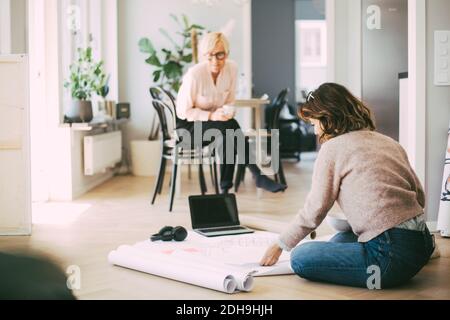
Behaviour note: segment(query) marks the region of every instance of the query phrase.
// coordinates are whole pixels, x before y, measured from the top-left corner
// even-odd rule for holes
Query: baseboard
[[[101,175],[93,176],[96,178],[91,178],[92,180],[88,182],[86,181],[81,182],[73,192],[71,201],[72,201],[78,198],[100,185],[106,182],[114,177],[114,172],[110,171],[106,173]]]
[[[23,236],[31,236],[32,232],[31,227],[23,227],[18,229],[10,228],[0,228],[0,235],[1,237],[6,236],[10,237]]]
[[[427,226],[431,233],[435,233],[440,232],[437,229],[437,221],[428,221],[427,224]]]

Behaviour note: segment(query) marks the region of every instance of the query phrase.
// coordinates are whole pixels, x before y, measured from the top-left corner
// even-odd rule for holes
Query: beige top
[[[315,164],[313,175],[312,187],[304,206],[290,226],[280,237],[279,241],[284,249],[290,250],[321,224],[336,201],[340,206],[355,234],[359,236],[358,242],[368,242],[384,232],[424,213],[425,201],[425,195],[420,182],[410,165],[406,153],[399,143],[390,138],[379,133],[364,130],[348,133],[334,138],[323,144]]]
[[[208,62],[203,62],[196,65],[189,69],[183,80],[182,85],[178,93],[177,104],[177,116],[181,119],[191,122],[196,121],[208,121],[209,115],[217,109],[222,107],[227,104],[232,104],[235,100],[236,83],[238,70],[237,66],[233,61],[227,60],[223,69],[219,75],[215,85],[214,83]]]

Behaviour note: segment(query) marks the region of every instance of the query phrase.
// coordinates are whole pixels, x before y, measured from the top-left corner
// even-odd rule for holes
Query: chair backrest
[[[175,116],[178,122],[178,118],[176,115],[176,99],[172,93],[171,92],[160,87],[151,87],[150,90],[150,95],[152,96],[153,100],[158,100],[164,102],[164,103],[172,108],[175,114]]]
[[[153,100],[158,100],[162,101],[167,104],[173,105],[174,108],[176,108],[176,99],[171,92],[160,87],[151,87],[150,90],[150,95],[152,96]]]
[[[163,102],[159,100],[153,100],[152,103],[157,113],[160,123],[162,134],[163,140],[165,141],[173,139],[175,137],[176,123],[176,119],[175,114],[172,107]]]
[[[164,98],[165,92],[161,87],[151,87],[150,89],[150,93],[151,97],[155,100],[162,100]]]
[[[274,101],[272,105],[274,114],[273,113],[273,117],[270,130],[271,129],[279,129],[280,125],[280,116],[281,112],[288,102],[288,97],[287,97],[290,90],[288,88],[283,90],[282,90],[275,100]]]

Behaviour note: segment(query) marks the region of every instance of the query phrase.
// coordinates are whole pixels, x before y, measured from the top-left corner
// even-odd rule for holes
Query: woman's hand
[[[211,114],[210,119],[212,121],[224,121],[222,122],[228,121],[232,119],[232,116],[230,119],[230,116],[226,114],[223,108],[220,108]]]
[[[279,246],[278,244],[274,244],[267,250],[265,255],[261,261],[260,264],[262,266],[272,266],[276,264],[278,262],[281,255],[283,251]]]

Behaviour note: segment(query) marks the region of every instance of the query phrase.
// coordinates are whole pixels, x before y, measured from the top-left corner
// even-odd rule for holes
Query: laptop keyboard
[[[207,233],[215,232],[230,231],[241,230],[245,230],[247,229],[239,226],[237,227],[227,227],[219,228],[209,229],[205,229],[199,230],[200,232]]]

